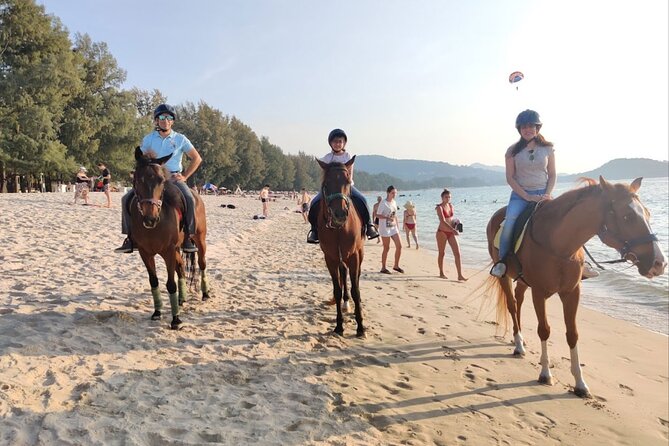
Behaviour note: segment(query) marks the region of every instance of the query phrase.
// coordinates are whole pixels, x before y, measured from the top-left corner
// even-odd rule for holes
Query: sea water
[[[604,265],[605,270],[600,272],[600,277],[582,281],[581,304],[619,319],[630,321],[642,327],[667,335],[669,331],[669,272],[650,280],[640,275],[636,267],[626,263]],[[464,229],[458,238],[464,267],[487,275],[491,261],[487,251],[486,226],[493,213],[507,204],[511,190],[509,186],[490,186],[488,187],[449,188],[456,217],[463,223]],[[396,201],[400,209],[399,221],[402,225],[403,205],[410,199],[415,205],[418,218],[417,233],[421,249],[428,249],[436,255],[436,229],[439,223],[435,207],[440,201],[441,188],[415,191],[398,191]],[[665,256],[669,253],[669,178],[644,179],[638,193],[642,201],[651,213],[651,226],[656,233]],[[585,245],[596,261],[618,259],[619,255],[615,250],[601,243],[596,236]],[[553,197],[578,186],[573,183],[556,184]],[[386,198],[384,193],[366,193],[370,208],[375,203],[377,195]],[[448,246],[445,261],[452,268],[453,257]],[[406,236],[401,232],[403,246],[406,246]],[[435,262],[435,275],[439,271]],[[632,180],[621,181],[629,184]]]

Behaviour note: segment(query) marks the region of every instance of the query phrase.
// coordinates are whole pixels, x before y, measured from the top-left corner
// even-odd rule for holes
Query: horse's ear
[[[605,192],[612,192],[613,188],[613,186],[603,178],[604,177],[600,175],[599,178],[600,185]]]
[[[328,168],[328,164],[324,162],[319,159],[316,159],[316,160],[319,164],[322,169],[325,170]]]
[[[632,193],[636,193],[639,189],[641,186],[641,184],[643,177],[638,177],[640,178],[637,178],[632,182],[630,186],[630,190]]]
[[[144,158],[144,155],[139,146],[137,146],[135,150],[135,157],[136,161],[139,161]]]
[[[355,157],[358,155],[354,155],[349,161],[345,163],[345,166],[348,167],[354,164],[355,160]]]
[[[162,166],[165,163],[172,157],[172,154],[169,154],[169,155],[159,158],[153,161],[153,162],[158,164]]]

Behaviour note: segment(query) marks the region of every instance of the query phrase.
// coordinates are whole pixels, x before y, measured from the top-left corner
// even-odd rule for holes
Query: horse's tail
[[[510,280],[507,278],[499,279],[493,276],[489,276],[484,283],[484,304],[489,301],[490,298],[494,296],[496,300],[495,305],[495,313],[496,317],[495,319],[498,329],[501,328],[505,334],[509,327],[509,314],[507,306],[506,294],[502,285],[502,280]]]
[[[186,280],[188,284],[190,290],[197,290],[198,282],[197,284],[196,265],[195,251],[190,253],[185,253],[185,260]]]

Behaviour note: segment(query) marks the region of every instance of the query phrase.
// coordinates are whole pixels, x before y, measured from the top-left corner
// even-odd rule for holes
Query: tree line
[[[110,168],[116,180],[129,182],[134,165],[134,149],[152,128],[152,112],[158,104],[168,102],[167,96],[157,89],[148,91],[137,88],[122,89],[127,76],[104,42],[93,42],[89,35],[76,33],[72,39],[58,17],[46,13],[44,7],[33,0],[0,0],[0,190],[4,192],[26,187],[39,176],[45,177],[48,191],[51,182],[71,182],[79,165],[91,167],[102,161]],[[266,136],[258,137],[250,127],[234,116],[228,115],[202,101],[175,105],[178,117],[173,129],[186,134],[204,159],[202,165],[189,181],[193,185],[208,182],[229,188],[260,189],[265,183],[275,190],[319,189],[322,171],[312,156],[300,152],[296,155],[286,154]],[[406,190],[445,184],[434,180],[423,183],[403,181],[386,174],[373,175],[357,171],[356,186],[363,190],[384,190],[390,184]],[[19,177],[22,184],[14,184]]]

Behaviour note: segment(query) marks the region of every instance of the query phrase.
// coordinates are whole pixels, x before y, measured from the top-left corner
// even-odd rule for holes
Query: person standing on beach
[[[377,210],[377,216],[379,219],[379,232],[382,240],[383,246],[381,261],[382,263],[381,273],[388,274],[392,274],[386,267],[387,258],[390,247],[390,240],[392,239],[395,245],[395,253],[393,270],[404,274],[404,270],[399,265],[402,247],[398,229],[398,219],[397,215],[398,209],[397,205],[394,199],[396,195],[397,191],[392,185],[387,188],[387,196],[385,200],[381,201]]]
[[[300,207],[301,213],[304,219],[304,223],[308,223],[308,214],[310,207],[311,197],[308,193],[305,188],[301,188],[301,194],[299,198],[297,203]]]
[[[517,218],[530,203],[550,199],[556,180],[556,170],[553,143],[547,141],[540,132],[543,125],[539,115],[536,111],[528,109],[523,111],[517,116],[515,125],[520,137],[518,141],[508,148],[505,155],[506,179],[512,190],[507,209],[500,240],[499,259],[492,267],[490,274],[499,278],[503,277],[506,272],[506,259],[510,252],[513,232]]]
[[[407,201],[404,206],[405,209],[403,215],[403,225],[406,236],[408,248],[411,248],[410,239],[410,235],[412,236],[415,243],[416,249],[420,249],[419,248],[417,237],[417,214],[415,208],[415,206],[412,201]]]
[[[198,252],[191,239],[195,232],[195,201],[186,181],[197,169],[201,163],[201,156],[187,137],[173,130],[172,125],[176,118],[176,110],[169,104],[160,104],[153,112],[155,130],[144,137],[140,147],[143,153],[152,155],[157,158],[173,155],[163,166],[172,174],[169,180],[177,186],[186,200],[185,224],[186,232],[182,248],[185,253]],[[135,194],[132,189],[122,197],[122,233],[127,235],[121,247],[117,248],[114,252],[129,253],[133,252],[133,248],[130,230],[130,212],[128,206]],[[184,170],[182,164],[182,160],[184,153],[190,160],[188,167]]]
[[[270,186],[266,184],[261,190],[259,194],[259,198],[262,203],[262,215],[266,218],[268,217],[268,213],[269,195]]]
[[[437,261],[439,269],[440,277],[446,279],[447,277],[444,273],[443,266],[443,262],[445,255],[446,244],[448,243],[453,252],[458,277],[458,281],[465,281],[467,280],[462,273],[460,249],[457,239],[459,233],[456,227],[458,222],[454,217],[454,209],[450,201],[451,195],[449,189],[444,189],[441,194],[441,203],[436,205],[436,211],[439,221],[439,225],[436,233],[436,237],[438,250],[438,257]]]
[[[379,224],[379,220],[377,215],[377,211],[380,204],[383,198],[381,196],[377,196],[377,201],[373,206],[372,215],[373,223],[378,232]],[[382,242],[379,236],[377,239],[377,244]]]
[[[85,167],[81,166],[76,176],[75,181],[75,187],[74,200],[72,204],[76,204],[78,196],[82,198],[84,202],[84,204],[88,204],[88,195],[91,178],[86,175],[87,170]]]
[[[352,157],[345,149],[347,142],[347,135],[342,129],[333,129],[328,136],[328,144],[330,145],[331,151],[319,160],[327,164],[334,163],[340,163],[344,164],[349,161]],[[350,196],[357,211],[368,239],[373,239],[379,237],[379,234],[371,221],[370,215],[366,199],[353,185],[353,166],[351,166],[350,174],[351,188]],[[317,228],[317,214],[320,200],[322,199],[320,191],[312,200],[308,218],[311,224],[311,228],[307,238],[307,243],[319,243]]]
[[[110,188],[110,183],[111,175],[109,171],[104,163],[101,162],[96,165],[101,172],[100,179],[101,177],[103,185],[102,187],[102,191],[105,194],[107,201],[106,207],[109,208],[111,207],[111,200],[109,188]]]

